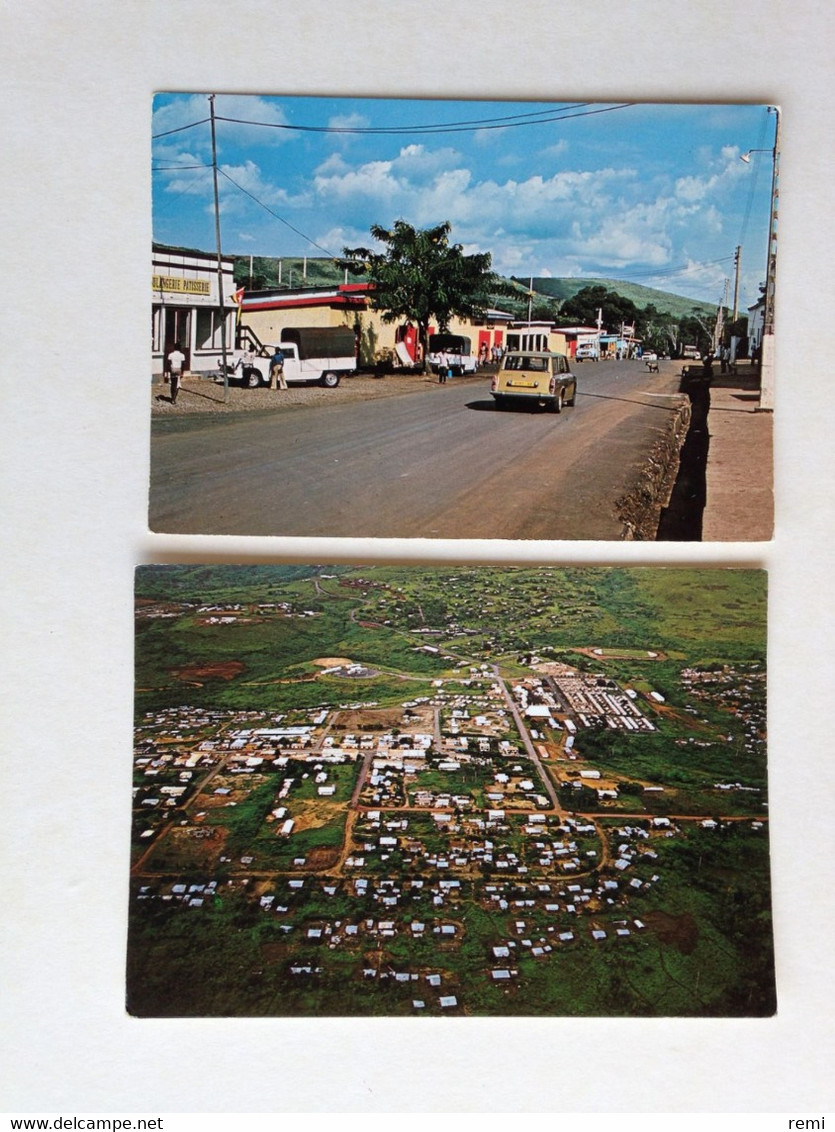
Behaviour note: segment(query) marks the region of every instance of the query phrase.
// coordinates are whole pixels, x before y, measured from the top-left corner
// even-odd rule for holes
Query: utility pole
[[[769,236],[761,359],[759,409],[766,411],[773,411],[774,389],[774,345],[775,299],[779,198],[780,132],[780,110],[777,106],[768,108],[775,113],[775,132],[774,141]]]
[[[717,313],[713,337],[713,352],[715,356],[720,347],[724,331],[724,312],[727,306],[730,282],[726,277],[725,281],[723,297],[717,309]]]
[[[221,342],[222,363],[224,382],[224,401],[227,401],[228,393],[227,345],[226,336],[226,318],[224,304],[222,259],[221,250],[221,236],[219,210],[218,179],[214,103],[215,95],[209,95],[211,124],[212,160],[217,258],[217,272]]]
[[[735,250],[734,262],[735,270],[735,274],[732,321],[736,322],[738,318],[738,303],[741,257],[741,246],[738,245]]]

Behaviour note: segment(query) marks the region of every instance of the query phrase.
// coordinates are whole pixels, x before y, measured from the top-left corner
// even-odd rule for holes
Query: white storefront
[[[152,374],[162,374],[166,353],[175,345],[180,345],[186,355],[186,370],[197,373],[217,370],[221,348],[221,308],[219,292],[217,256],[209,253],[154,244],[152,251]],[[235,291],[232,260],[221,259],[221,274],[223,297],[223,318],[225,322],[227,348],[231,351],[234,346],[237,307],[234,297]]]

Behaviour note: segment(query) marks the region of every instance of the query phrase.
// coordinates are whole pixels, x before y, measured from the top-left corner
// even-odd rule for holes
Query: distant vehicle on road
[[[507,352],[503,357],[500,369],[493,379],[490,391],[498,409],[507,408],[513,403],[528,403],[560,413],[564,405],[573,406],[576,398],[576,380],[571,372],[566,355],[549,352]]]
[[[696,360],[700,357],[698,349],[695,345],[684,345],[682,351],[682,357],[686,359]]]
[[[575,357],[576,361],[589,360],[599,360],[599,350],[596,344],[592,343],[579,343],[576,348]]]
[[[641,356],[641,360],[645,362],[656,362],[658,359],[658,354],[654,351],[644,351]]]

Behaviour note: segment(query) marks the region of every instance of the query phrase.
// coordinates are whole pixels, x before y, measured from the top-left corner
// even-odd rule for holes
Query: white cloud
[[[167,104],[158,104],[153,113],[152,120],[152,135],[167,133],[170,138],[181,138],[193,147],[206,148],[210,146],[209,124],[197,125],[190,129],[182,129],[194,123],[201,122],[210,117],[210,107],[207,96],[197,94],[186,97],[179,97]],[[168,133],[178,129],[179,134]]]
[[[349,130],[362,129],[368,127],[369,121],[367,117],[355,112],[350,114],[336,115],[328,120],[328,127],[335,130]]]
[[[702,201],[709,190],[708,183],[703,179],[692,175],[680,178],[676,181],[675,188],[676,196],[681,200],[689,202]]]
[[[492,128],[484,128],[476,130],[472,135],[474,143],[478,146],[483,147],[495,144],[506,137],[508,127],[494,127]]]
[[[218,95],[215,99],[216,129],[217,146],[219,154],[226,148],[242,144],[253,146],[275,145],[288,140],[288,131],[278,128],[268,129],[264,126],[281,127],[287,121],[280,104],[256,97],[237,95]],[[167,146],[183,144],[203,153],[210,152],[211,140],[209,120],[211,112],[208,95],[194,94],[189,96],[180,96],[165,104],[158,103],[152,117],[152,134],[167,134],[155,142],[155,153],[160,144]],[[226,118],[241,119],[237,122],[223,121]],[[168,133],[175,130],[179,133]]]
[[[239,165],[223,164],[219,167],[224,175],[220,183],[221,191],[226,195],[230,195],[240,189],[245,190],[263,204],[278,205],[289,208],[305,207],[309,202],[309,197],[304,194],[292,195],[282,188],[278,187],[263,177],[260,167],[254,161],[248,160]]]
[[[342,256],[344,247],[375,246],[367,230],[363,230],[349,226],[337,225],[315,236],[316,242],[319,246],[329,249],[334,256]]]
[[[215,102],[215,112],[218,117],[240,119],[239,122],[220,121],[217,125],[217,137],[219,152],[226,145],[239,145],[262,146],[280,144],[291,138],[290,131],[280,128],[288,123],[280,103],[246,95],[217,95]]]
[[[203,196],[212,190],[212,178],[211,169],[195,169],[191,170],[185,170],[181,173],[165,173],[165,193]]]
[[[328,200],[346,201],[352,198],[356,198],[378,202],[389,202],[396,196],[400,188],[398,181],[392,174],[392,165],[390,161],[374,161],[365,164],[356,169],[349,169],[342,173],[332,173],[324,175],[317,173],[314,177],[314,188],[316,195]]]
[[[332,153],[316,168],[315,173],[324,176],[336,175],[337,176],[342,175],[350,171],[350,168],[345,161],[342,155],[338,153]]]

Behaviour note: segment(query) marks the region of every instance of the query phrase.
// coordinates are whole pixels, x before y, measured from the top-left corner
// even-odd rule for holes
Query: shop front
[[[186,372],[207,373],[217,370],[222,346],[221,324],[225,323],[226,345],[230,351],[234,348],[237,310],[232,261],[225,258],[221,262],[222,305],[220,299],[217,257],[209,253],[154,244],[152,251],[152,372],[155,377],[163,373],[165,356],[177,344],[186,355]]]

